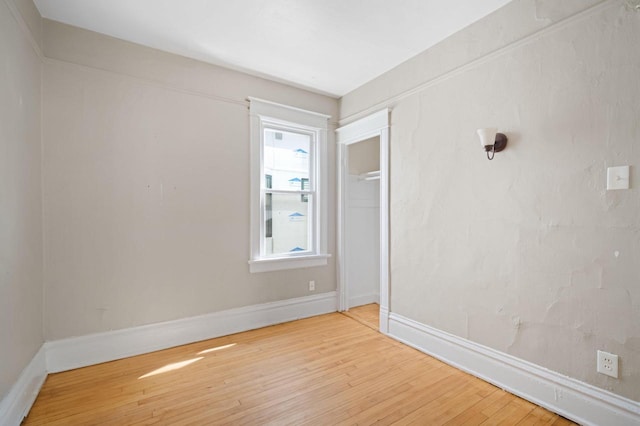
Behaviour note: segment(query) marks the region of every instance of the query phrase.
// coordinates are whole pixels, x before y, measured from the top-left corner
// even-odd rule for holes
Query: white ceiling
[[[511,0],[195,0],[34,0],[43,17],[151,47],[337,96],[345,94],[412,57],[504,5]]]

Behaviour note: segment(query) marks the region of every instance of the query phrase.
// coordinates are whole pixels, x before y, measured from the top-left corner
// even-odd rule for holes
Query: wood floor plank
[[[558,415],[550,412],[541,407],[537,407],[533,410],[524,418],[516,425],[521,426],[535,426],[549,425],[553,424],[559,417]]]
[[[504,426],[516,424],[526,417],[535,407],[535,405],[518,398],[514,398],[494,415],[486,420],[482,425],[504,425]]]
[[[572,422],[527,402],[377,332],[379,306],[368,305],[351,309],[347,314],[334,313],[236,334],[52,375],[48,377],[24,425],[188,425],[231,424],[247,425],[406,424],[479,424],[564,425]]]
[[[343,314],[361,323],[366,326],[375,330],[378,330],[379,324],[379,304],[370,304],[368,305],[360,306],[353,308],[351,308],[347,311],[343,312]]]

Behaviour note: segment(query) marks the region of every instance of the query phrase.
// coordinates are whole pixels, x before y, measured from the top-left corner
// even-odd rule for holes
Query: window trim
[[[326,265],[330,256],[327,252],[327,192],[328,188],[327,157],[327,132],[329,116],[256,98],[250,97],[250,254],[249,267],[251,273],[320,266]],[[263,163],[263,137],[265,127],[281,126],[305,132],[312,132],[315,136],[314,144],[313,166],[316,177],[313,216],[312,245],[311,252],[284,254],[269,256],[262,256],[262,239],[264,212],[263,206],[265,202],[262,189]]]

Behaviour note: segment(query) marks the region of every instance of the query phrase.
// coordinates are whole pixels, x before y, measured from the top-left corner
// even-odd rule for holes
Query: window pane
[[[269,194],[265,194],[265,238],[272,238],[272,194],[268,193]]]
[[[309,179],[303,178],[301,184],[301,189],[304,190],[310,190],[309,181]],[[301,201],[304,202],[308,202],[308,199],[309,195],[307,194],[301,194]]]
[[[265,252],[266,255],[278,254],[293,254],[297,252],[308,251],[312,248],[309,246],[310,202],[305,202],[301,201],[300,194],[266,194],[270,199],[271,210],[266,219]]]
[[[307,180],[307,190],[310,170],[311,135],[272,129],[265,129],[264,140],[264,167],[265,179],[270,176],[269,181],[264,181],[263,186],[281,190],[289,189],[294,190],[301,190],[304,178]]]

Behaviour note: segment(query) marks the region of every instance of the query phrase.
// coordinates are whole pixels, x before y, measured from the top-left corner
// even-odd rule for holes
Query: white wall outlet
[[[315,291],[315,281],[311,280],[313,281],[309,281],[309,291]]]
[[[598,350],[597,353],[597,372],[616,378],[618,378],[618,357],[617,355]]]
[[[616,167],[607,167],[607,190],[629,189],[629,166],[620,166]]]

